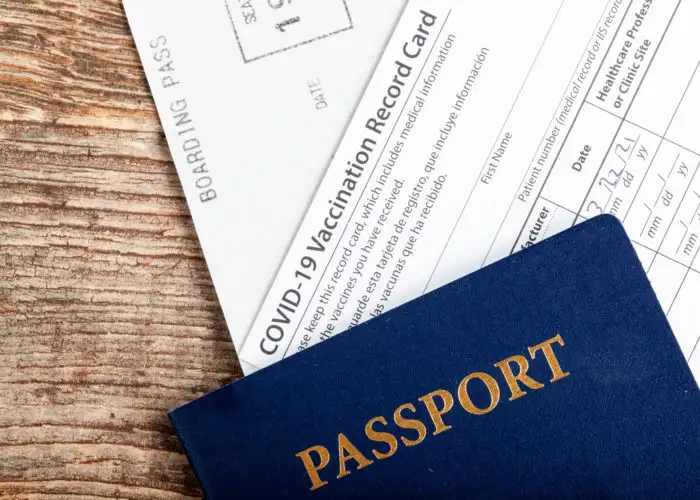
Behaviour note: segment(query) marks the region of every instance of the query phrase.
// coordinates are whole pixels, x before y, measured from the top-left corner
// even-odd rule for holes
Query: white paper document
[[[404,0],[169,0],[127,0],[123,2],[226,320],[237,350],[239,350],[354,109],[404,5]],[[251,369],[242,361],[243,371]]]
[[[243,347],[241,357],[258,369],[282,359],[600,213],[612,213],[623,221],[692,369],[700,375],[700,173],[700,30],[700,2],[689,0],[543,0],[535,3],[516,0],[467,1],[412,0],[406,9]]]

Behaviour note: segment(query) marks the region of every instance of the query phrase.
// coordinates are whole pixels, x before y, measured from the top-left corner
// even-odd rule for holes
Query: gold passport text
[[[492,412],[501,400],[501,384],[505,383],[509,395],[508,402],[526,396],[526,389],[537,390],[545,387],[545,383],[536,380],[528,375],[529,364],[528,357],[517,354],[494,364],[499,370],[499,380],[485,372],[474,372],[462,379],[457,388],[456,397],[448,390],[438,389],[417,399],[418,403],[425,406],[431,421],[427,424],[414,417],[418,410],[412,402],[406,403],[395,409],[392,416],[394,424],[400,429],[410,431],[405,435],[397,436],[381,428],[389,425],[387,419],[381,415],[368,420],[363,431],[367,439],[374,444],[382,444],[378,449],[371,449],[371,455],[363,452],[342,433],[337,436],[337,451],[338,471],[334,478],[341,479],[351,474],[351,467],[358,471],[379,460],[388,459],[396,453],[400,445],[411,447],[421,444],[426,438],[430,430],[434,436],[448,431],[453,427],[445,423],[443,417],[455,407],[455,398],[463,410],[473,415],[482,416]],[[311,483],[311,491],[324,487],[334,474],[325,470],[331,462],[331,453],[328,447],[316,444],[296,454],[301,461]],[[564,341],[560,334],[528,349],[529,357],[536,361],[544,358],[551,372],[550,384],[569,376],[570,372],[564,372],[554,351],[554,345],[565,346]],[[489,394],[489,404],[477,406],[470,395],[470,384],[484,384]]]

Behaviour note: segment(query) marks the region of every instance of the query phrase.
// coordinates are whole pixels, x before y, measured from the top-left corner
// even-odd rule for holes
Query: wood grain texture
[[[203,258],[119,0],[0,0],[0,498],[102,498],[159,499],[197,498],[202,496],[167,419],[165,412],[239,377],[241,372]]]

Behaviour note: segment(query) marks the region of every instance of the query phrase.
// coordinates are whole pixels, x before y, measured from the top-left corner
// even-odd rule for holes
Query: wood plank
[[[200,498],[201,493],[169,424],[166,412],[241,376],[236,358],[119,0],[0,0],[0,385],[0,498],[99,498],[158,499]]]

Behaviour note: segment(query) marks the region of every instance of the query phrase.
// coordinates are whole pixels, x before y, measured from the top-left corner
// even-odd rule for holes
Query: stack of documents
[[[688,0],[542,0],[536,4],[514,0],[471,1],[455,0],[220,0],[214,1],[124,0],[132,29],[242,368],[247,375],[314,348],[172,416],[199,477],[212,496],[235,491],[259,494],[268,484],[251,485],[261,460],[241,460],[271,446],[263,436],[286,448],[273,461],[281,490],[294,497],[305,480],[315,487],[343,475],[347,459],[364,478],[327,486],[331,498],[359,492],[381,477],[393,478],[386,484],[402,484],[406,477],[367,463],[373,452],[327,443],[346,427],[315,435],[299,432],[305,420],[283,422],[282,405],[296,406],[326,423],[321,404],[335,383],[346,379],[362,386],[340,397],[365,398],[363,405],[327,413],[351,428],[366,419],[422,395],[399,383],[395,365],[427,363],[423,380],[448,385],[459,372],[518,353],[567,331],[598,354],[570,350],[580,373],[601,394],[609,390],[635,409],[641,398],[668,398],[640,418],[640,428],[670,419],[662,404],[678,405],[680,418],[696,434],[697,387],[688,373],[700,374],[700,85],[699,2]],[[570,477],[580,464],[566,451],[556,457],[554,470],[592,496],[627,491],[644,475],[642,462],[615,462],[632,471],[617,483],[606,476],[617,456],[598,456],[594,439],[581,428],[580,440],[592,440],[581,458],[600,485],[580,484]],[[530,497],[561,491],[563,484],[520,462],[512,483],[502,483],[504,495],[518,491],[517,480],[533,480]],[[659,455],[682,476],[677,492],[700,491],[697,461],[685,462]],[[465,487],[444,467],[433,479],[403,465],[405,472],[432,492],[437,484]],[[526,249],[521,260],[512,257],[470,281],[462,295],[444,291],[442,286]],[[209,442],[232,425],[252,427],[255,419],[265,433],[256,441],[232,432],[231,441]],[[620,360],[660,355],[666,353],[656,386],[652,374]],[[632,442],[641,461],[656,439],[647,431],[635,438],[622,432],[615,440],[622,447]],[[561,401],[577,392],[573,374],[550,411],[582,411]],[[444,466],[448,457],[438,445],[413,459],[431,469],[427,456]],[[419,322],[393,328],[396,318],[415,317],[420,309],[431,332],[414,332]],[[639,483],[641,497],[670,488],[661,472],[656,491]],[[511,403],[499,418],[527,416],[528,410]],[[591,219],[589,230],[575,228],[548,246],[540,242]],[[219,467],[247,462],[236,481]],[[490,431],[508,437],[504,421],[485,421]],[[474,282],[510,283],[499,294]],[[491,323],[512,314],[520,318],[519,325]],[[194,424],[204,414],[213,427],[197,431]],[[620,372],[605,374],[597,363],[615,363]],[[613,421],[597,435],[611,443]],[[469,436],[456,433],[453,439],[479,447]],[[602,214],[615,215],[627,233],[622,232]],[[509,389],[540,384],[519,378]],[[455,366],[454,352],[463,354],[466,365]],[[449,404],[427,408],[432,418]],[[349,340],[334,337],[355,326]],[[483,493],[488,483],[474,482],[472,487]],[[432,298],[406,304],[433,290]],[[535,441],[511,442],[519,450]],[[477,297],[495,303],[483,310]],[[600,426],[607,416],[589,414]],[[487,462],[468,462],[477,472]],[[623,351],[605,351],[615,341]],[[373,357],[370,347],[390,357]],[[477,323],[458,324],[453,316]]]

